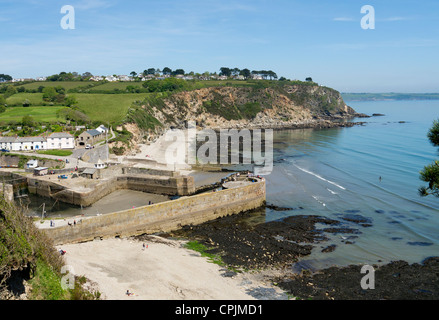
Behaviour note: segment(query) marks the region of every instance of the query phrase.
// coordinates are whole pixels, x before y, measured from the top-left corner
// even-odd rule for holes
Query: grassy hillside
[[[158,121],[151,111],[155,109],[162,109],[166,99],[172,103],[176,102],[170,96],[180,92],[193,92],[197,90],[217,88],[242,88],[244,97],[237,97],[240,102],[228,102],[227,96],[215,95],[203,103],[198,112],[216,115],[220,116],[227,120],[251,119],[264,110],[272,108],[274,97],[282,94],[297,105],[301,105],[311,110],[330,111],[336,110],[339,103],[329,88],[322,94],[313,96],[315,89],[323,88],[312,82],[288,81],[250,80],[245,81],[233,80],[186,81],[171,78],[166,80],[153,80],[145,82],[100,82],[78,81],[50,81],[29,83],[15,86],[17,88],[23,87],[26,92],[17,92],[6,99],[7,107],[6,111],[0,114],[0,122],[5,123],[12,121],[19,122],[25,114],[29,114],[38,122],[52,123],[57,122],[65,122],[69,119],[77,120],[64,113],[61,117],[57,117],[57,111],[66,105],[65,101],[53,102],[42,101],[43,94],[35,91],[40,87],[52,86],[65,88],[66,98],[73,97],[77,100],[75,104],[77,111],[85,114],[84,121],[99,122],[114,125],[122,124],[126,120],[142,123],[143,128],[152,128],[164,119]],[[176,119],[179,110],[174,110],[172,114],[163,109],[163,117],[169,120]],[[300,89],[293,93],[284,91],[287,86],[294,86]],[[139,107],[146,104],[148,110],[147,114],[143,114]],[[142,93],[130,93],[126,86],[138,88],[131,92],[137,91]],[[30,107],[22,108],[24,100],[29,100]],[[181,114],[179,118],[184,118],[185,114]]]
[[[87,94],[83,93],[81,94],[74,94],[78,101],[78,107],[86,113],[92,121],[99,121],[106,123],[118,124],[125,118],[128,110],[134,101],[142,101],[148,94]]]
[[[7,108],[5,112],[0,114],[0,121],[8,123],[8,122],[12,121],[16,122],[20,122],[25,115],[31,115],[35,121],[40,122],[55,122],[59,120],[57,117],[57,111],[64,107],[60,106],[37,106],[35,107],[11,107]]]
[[[42,96],[43,98],[43,93],[17,93],[5,99],[8,106],[22,106],[23,102],[27,99],[30,103],[30,104],[35,106],[42,105],[43,101]]]
[[[130,106],[136,101],[143,101],[148,94],[138,94],[134,93],[124,94],[101,94],[79,93],[70,94],[75,97],[77,101],[77,107],[85,113],[89,117],[91,121],[98,121],[115,124],[121,123],[125,117]],[[24,115],[31,115],[35,121],[48,123],[59,122],[65,122],[65,119],[57,118],[57,111],[65,107],[60,104],[51,106],[50,103],[43,101],[42,97],[42,93],[17,93],[7,98],[6,102],[8,106],[5,112],[0,113],[0,122],[6,123],[10,121],[20,122]],[[30,103],[31,107],[22,107],[23,103],[27,99]]]
[[[30,286],[30,291],[25,298],[33,300],[56,300],[79,299],[96,299],[100,296],[98,292],[89,292],[83,289],[80,284],[82,277],[76,278],[74,289],[63,289],[61,283],[62,276],[61,269],[65,261],[52,244],[51,240],[42,232],[35,227],[32,219],[24,215],[23,209],[5,201],[1,195],[0,203],[0,299],[15,299],[24,292],[24,285]]]
[[[17,86],[17,88],[22,87],[26,89],[32,90],[33,89],[37,89],[41,86],[48,87],[56,87],[60,86],[66,89],[67,90],[80,87],[86,85],[87,83],[88,82],[78,81],[38,81],[36,82],[29,83],[19,86]]]

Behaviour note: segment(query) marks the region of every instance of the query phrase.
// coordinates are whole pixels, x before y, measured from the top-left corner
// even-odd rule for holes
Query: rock
[[[328,246],[321,250],[323,251],[320,251],[324,253],[333,252],[337,246],[335,244],[331,244],[333,245]]]

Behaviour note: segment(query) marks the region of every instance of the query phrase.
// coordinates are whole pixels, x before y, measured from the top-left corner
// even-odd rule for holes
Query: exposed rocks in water
[[[266,204],[266,206],[265,207],[272,210],[279,211],[284,211],[295,210],[295,208],[283,207],[282,207],[275,205],[270,204]]]
[[[360,225],[364,227],[368,227],[372,226],[372,219],[367,217],[361,216],[363,215],[349,213],[341,217],[343,220],[355,223]]]
[[[333,244],[331,245],[326,247],[321,250],[321,252],[325,253],[332,252],[336,249],[337,245]]]
[[[381,116],[385,116],[385,114],[377,113],[373,113],[372,116],[374,117]]]
[[[300,275],[293,275],[287,278],[281,279],[277,279],[280,287],[293,296],[304,299],[327,300],[378,300],[382,299],[393,300],[435,300],[439,299],[439,257],[433,257],[425,260],[420,264],[416,263],[410,265],[404,261],[397,261],[381,266],[374,265],[375,274],[375,288],[366,290],[361,288],[361,281],[365,274],[361,272],[362,265],[353,265],[341,268],[337,267],[331,267],[314,274],[304,273]]]
[[[433,243],[427,242],[407,242],[408,245],[417,246],[429,246],[433,245]]]

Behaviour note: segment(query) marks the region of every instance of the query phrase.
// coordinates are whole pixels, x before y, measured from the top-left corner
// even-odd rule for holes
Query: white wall
[[[75,145],[74,144],[74,139],[73,137],[69,138],[54,138],[48,137],[47,140],[47,148],[50,149],[73,149]]]

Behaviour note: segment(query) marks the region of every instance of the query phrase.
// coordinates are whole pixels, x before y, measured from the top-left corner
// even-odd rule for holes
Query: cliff
[[[150,139],[170,128],[183,128],[189,120],[196,121],[197,126],[215,129],[228,128],[290,128],[313,127],[327,127],[344,125],[333,121],[360,116],[354,110],[345,104],[341,95],[338,91],[312,83],[293,83],[283,84],[279,82],[275,84],[263,84],[248,86],[229,86],[202,88],[197,90],[178,92],[171,94],[164,93],[152,94],[144,101],[131,109],[128,114],[127,121],[129,129],[134,135],[135,142],[140,142],[148,138]]]

